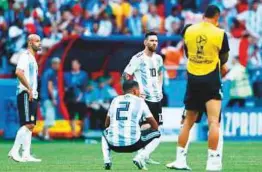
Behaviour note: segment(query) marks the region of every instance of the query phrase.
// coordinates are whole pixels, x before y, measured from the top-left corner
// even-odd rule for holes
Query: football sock
[[[110,153],[110,149],[106,140],[103,135],[102,138],[102,149],[104,161],[104,163],[110,163],[111,161]]]
[[[23,156],[30,156],[30,155],[31,151],[30,153],[31,145],[32,135],[32,131],[30,131],[27,127],[26,129],[26,133],[24,141],[22,145],[23,149],[24,149]]]
[[[12,148],[12,151],[17,152],[18,152],[20,148],[23,143],[26,136],[26,130],[27,130],[26,126],[21,126],[23,127],[20,127],[18,131],[15,139],[14,144]]]

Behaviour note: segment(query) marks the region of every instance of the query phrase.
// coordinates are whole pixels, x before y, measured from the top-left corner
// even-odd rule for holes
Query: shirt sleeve
[[[115,99],[113,99],[110,105],[107,115],[108,116],[111,118],[112,118],[114,105],[115,103]]]
[[[181,36],[184,37],[185,33],[188,28],[189,27],[193,24],[189,24],[185,25],[186,26],[182,29],[181,33]]]
[[[220,51],[219,53],[221,54],[226,53],[230,50],[229,45],[228,38],[226,33],[224,33],[223,39]]]
[[[16,68],[21,70],[25,71],[29,64],[28,58],[25,54],[21,54],[18,61],[17,66]]]
[[[164,70],[163,60],[161,56],[159,56],[159,67],[158,72],[159,74],[163,72]]]
[[[141,56],[136,56],[132,57],[132,58],[129,63],[126,67],[124,71],[126,73],[130,75],[134,75],[132,74],[138,69],[140,62],[140,58],[139,57]]]
[[[152,115],[151,111],[150,111],[148,106],[147,105],[144,100],[141,100],[143,109],[142,115],[143,113],[143,118],[148,118],[152,117]]]

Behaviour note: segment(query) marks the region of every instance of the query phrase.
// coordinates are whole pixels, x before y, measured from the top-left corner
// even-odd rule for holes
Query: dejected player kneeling
[[[125,153],[138,151],[137,155],[134,157],[133,162],[138,168],[146,170],[145,161],[160,143],[160,133],[158,130],[158,125],[147,105],[143,99],[139,97],[140,94],[138,82],[132,80],[124,81],[123,88],[125,94],[117,97],[113,100],[110,106],[106,120],[105,125],[106,128],[103,133],[102,140],[102,149],[105,167],[106,171],[107,170],[111,169],[112,164],[110,151],[112,150],[116,152],[120,152]],[[146,130],[141,131],[140,124],[141,119],[145,119],[150,124],[150,128]]]

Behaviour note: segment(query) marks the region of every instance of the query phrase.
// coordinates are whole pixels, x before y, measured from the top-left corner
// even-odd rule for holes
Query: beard
[[[36,52],[41,50],[41,46],[38,46],[32,45],[32,49]]]
[[[152,46],[148,46],[148,50],[152,51],[150,52],[155,52],[156,51],[156,47]]]

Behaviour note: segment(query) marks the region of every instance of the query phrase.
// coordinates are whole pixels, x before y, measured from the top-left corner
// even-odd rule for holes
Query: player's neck
[[[203,22],[210,23],[214,25],[216,25],[216,21],[214,19],[210,18],[205,18],[204,17]]]
[[[154,52],[150,51],[147,49],[145,49],[144,52],[148,57],[152,57]]]
[[[28,50],[35,58],[36,52],[30,48],[28,48]]]

